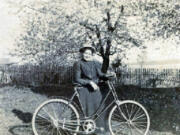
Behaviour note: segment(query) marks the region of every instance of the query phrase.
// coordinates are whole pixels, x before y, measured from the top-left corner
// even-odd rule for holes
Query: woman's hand
[[[100,89],[99,88],[97,84],[92,81],[90,81],[90,84],[92,88],[96,91]]]
[[[110,72],[105,75],[109,78],[116,78],[116,73],[114,72]]]

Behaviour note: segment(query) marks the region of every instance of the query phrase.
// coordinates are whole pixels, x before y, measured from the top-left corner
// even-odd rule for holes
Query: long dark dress
[[[86,116],[90,116],[91,115],[96,111],[100,104],[102,100],[103,95],[103,91],[94,91],[92,87],[89,84],[91,80],[97,84],[98,84],[100,77],[101,79],[105,79],[107,78],[105,74],[101,72],[101,67],[99,62],[95,61],[86,61],[82,59],[74,64],[74,82],[77,83],[81,84],[83,87],[83,88],[79,90],[80,99]],[[101,115],[101,117],[96,120],[96,126],[98,127],[102,127],[106,130],[104,131],[108,131],[107,122],[107,117],[104,115],[106,115],[105,113]],[[97,132],[101,132],[99,131],[97,130]]]

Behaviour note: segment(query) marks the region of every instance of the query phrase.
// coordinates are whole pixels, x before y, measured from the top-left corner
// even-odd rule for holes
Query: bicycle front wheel
[[[79,114],[75,107],[66,100],[62,99],[50,99],[41,104],[35,111],[33,115],[32,122],[32,128],[35,135],[70,135],[74,134],[75,135],[76,133],[79,129],[80,122],[79,121]]]
[[[128,100],[124,101],[121,101],[119,105],[115,105],[110,112],[108,120],[109,126],[110,131],[112,135],[147,135],[149,130],[150,124],[150,119],[148,114],[145,108],[140,104],[134,101]]]

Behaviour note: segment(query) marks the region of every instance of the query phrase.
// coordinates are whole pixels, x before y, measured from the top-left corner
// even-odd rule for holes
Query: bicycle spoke
[[[61,113],[61,116],[64,116],[65,113],[66,115],[65,110],[67,111],[67,109],[70,109],[66,107],[68,106],[62,105],[60,106],[62,106],[61,109],[59,104],[59,111],[58,111],[60,115]]]
[[[131,109],[130,114],[130,118],[131,118],[133,114],[133,109],[134,105],[133,103]],[[136,106],[135,105],[135,107],[136,107]]]
[[[51,135],[51,131],[52,127],[48,127],[47,129],[48,135]]]
[[[59,128],[58,127],[56,133],[57,131],[57,135],[61,135],[61,132],[59,132]]]
[[[53,135],[54,131],[54,126],[50,131],[50,135]]]
[[[135,119],[138,114],[139,116],[139,112],[141,108],[139,107],[132,120],[134,120],[134,117]]]
[[[130,129],[130,131],[131,135],[133,135],[133,131],[132,130],[131,125],[129,125]]]
[[[55,117],[55,119],[58,119],[57,113],[56,109],[55,104],[52,104],[52,107],[53,113]],[[56,104],[58,104],[57,102]]]
[[[121,119],[123,119],[117,114],[113,114],[113,118],[118,119],[118,118]]]
[[[133,121],[134,125],[137,125],[140,127],[146,128],[147,122],[136,122],[134,123]],[[140,123],[141,124],[139,124],[139,123]],[[144,124],[143,125],[143,123],[144,123]],[[138,124],[137,124],[137,123],[138,123]]]
[[[54,117],[44,108],[42,108],[44,112],[46,112],[51,119],[52,120],[54,120]]]
[[[44,128],[42,129],[46,128],[49,128],[51,125],[51,123],[39,122],[41,123],[37,123],[36,126],[40,127],[38,128]]]
[[[48,120],[46,121],[51,122],[49,119],[39,114],[38,115],[37,117],[39,117],[43,119],[45,120],[43,121]]]
[[[148,124],[144,122],[142,123],[136,123],[138,122],[134,123],[133,121],[133,125],[142,129],[145,129],[147,125]],[[144,124],[143,125],[143,123],[144,123]]]
[[[123,124],[127,124],[127,122],[118,122],[118,124],[114,125],[112,125],[112,127],[121,126]]]
[[[68,131],[65,131],[61,129],[62,134],[65,135],[69,134]]]
[[[127,104],[125,104],[126,112],[127,110],[127,116],[129,120],[130,118],[129,117],[129,113],[128,109]]]
[[[142,116],[146,116],[147,115],[143,114],[139,116],[135,118],[134,117],[132,121],[136,121],[138,119],[144,117]]]
[[[51,126],[51,124],[47,124],[45,125],[39,124],[41,125],[38,124],[37,126],[45,128],[46,127],[47,128]]]
[[[59,135],[61,135],[61,132],[58,130]]]
[[[140,129],[145,129],[147,127],[143,125],[139,125],[135,124],[133,125],[137,127]]]
[[[63,116],[68,114],[66,113],[70,111],[68,107],[68,106],[62,105],[64,106],[62,111],[61,109],[61,115]]]
[[[127,128],[127,124],[123,126],[122,124],[122,127],[117,127],[119,128],[115,130],[115,133],[123,133],[123,130],[124,132],[126,128],[127,130],[126,126]]]
[[[123,122],[122,121],[118,119],[111,119],[118,122],[119,123]]]
[[[144,135],[144,132],[143,132],[135,126],[132,124],[132,125],[136,130],[137,131],[141,134]]]

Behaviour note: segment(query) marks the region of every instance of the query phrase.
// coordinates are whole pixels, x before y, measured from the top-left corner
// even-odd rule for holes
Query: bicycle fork
[[[124,114],[119,106],[121,105],[121,101],[120,100],[116,100],[115,102],[117,106],[118,109],[122,115],[125,120],[129,120],[128,119]]]

